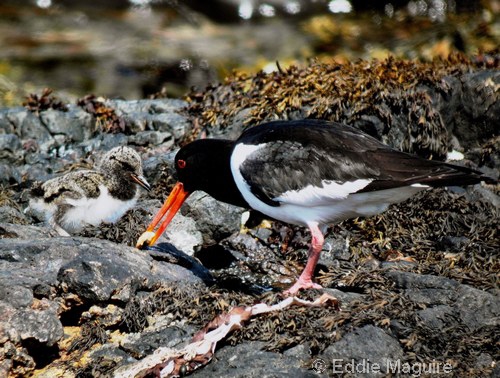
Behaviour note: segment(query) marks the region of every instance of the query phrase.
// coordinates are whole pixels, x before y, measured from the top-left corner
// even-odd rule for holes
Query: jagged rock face
[[[393,60],[375,64],[361,79],[374,85],[371,93],[345,100],[354,75],[362,73],[365,62],[342,66],[313,65],[305,69],[292,68],[283,73],[236,76],[233,81],[207,90],[200,98],[192,96],[189,104],[180,100],[109,101],[105,105],[110,125],[99,128],[91,108],[99,105],[91,97],[66,111],[51,109],[35,113],[23,108],[0,110],[0,208],[0,375],[22,376],[36,372],[51,375],[111,375],[114,370],[150,354],[159,346],[178,347],[216,316],[235,306],[280,302],[280,290],[289,286],[303,267],[310,238],[305,229],[274,222],[269,227],[239,230],[243,209],[222,204],[199,192],[191,197],[154,250],[142,251],[132,248],[175,182],[172,163],[177,147],[197,136],[201,128],[192,126],[187,116],[198,116],[209,136],[235,138],[241,129],[271,117],[329,116],[353,124],[395,146],[406,145],[426,155],[441,155],[451,147],[463,150],[471,165],[482,164],[491,176],[498,175],[498,144],[493,121],[499,119],[498,92],[489,90],[499,82],[498,71],[481,70],[463,62],[451,62],[439,72],[424,64],[422,72],[412,73],[419,66]],[[499,213],[498,186],[424,192],[376,217],[345,221],[329,229],[316,276],[327,292],[339,298],[341,309],[292,307],[254,318],[227,338],[211,364],[195,372],[194,376],[312,375],[311,368],[349,368],[346,364],[336,367],[333,361],[369,360],[388,373],[397,361],[410,364],[425,362],[450,363],[455,375],[489,376],[498,373],[493,336],[500,316],[498,289]],[[68,238],[60,237],[49,227],[23,213],[30,185],[67,171],[88,168],[97,163],[90,158],[119,145],[129,145],[142,155],[145,176],[154,188],[142,194],[136,206],[116,223],[91,226]],[[400,86],[388,76],[386,83],[375,82],[376,67],[398,68],[409,81]],[[327,96],[320,97],[309,85],[321,76]],[[329,76],[345,82],[329,93]],[[282,96],[266,96],[274,81]],[[319,291],[313,290],[300,294],[309,300],[318,297]],[[408,104],[420,98],[423,102],[413,109]],[[246,85],[246,95],[237,89]]]

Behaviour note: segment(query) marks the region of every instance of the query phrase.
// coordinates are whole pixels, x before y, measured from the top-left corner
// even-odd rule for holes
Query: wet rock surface
[[[155,249],[138,251],[133,246],[175,182],[171,163],[177,147],[200,135],[235,137],[243,128],[277,114],[282,118],[335,114],[397,146],[409,132],[400,113],[378,101],[371,117],[367,109],[353,109],[354,102],[346,102],[339,114],[335,104],[327,103],[323,114],[318,102],[286,105],[281,112],[265,114],[249,106],[237,91],[238,79],[189,102],[179,100],[103,101],[101,105],[89,97],[79,105],[68,105],[66,111],[51,109],[35,111],[20,107],[0,110],[0,252],[0,376],[22,376],[36,372],[44,376],[112,376],[115,369],[143,358],[160,346],[179,347],[188,343],[193,334],[216,316],[235,306],[280,302],[280,291],[290,285],[301,271],[306,260],[309,237],[307,230],[275,222],[254,228],[239,228],[244,210],[222,204],[199,192],[191,197]],[[194,376],[323,376],[369,360],[373,369],[365,376],[385,376],[398,363],[410,368],[434,362],[441,368],[450,366],[453,376],[491,377],[498,372],[497,332],[500,314],[499,279],[498,186],[438,189],[420,194],[376,217],[346,221],[328,228],[325,246],[316,276],[323,289],[340,300],[340,309],[294,307],[258,316],[219,344],[213,362],[195,372]],[[32,183],[70,171],[92,167],[104,151],[119,145],[132,145],[143,157],[145,175],[153,187],[150,193],[143,192],[136,206],[116,223],[88,227],[67,239],[24,212]],[[468,159],[459,163],[481,167],[498,176],[498,139],[494,121],[500,117],[498,91],[489,90],[498,84],[498,72],[450,61],[446,76],[431,76],[427,66],[416,82],[428,77],[426,91],[433,100],[425,104],[423,127],[412,130],[414,139],[420,141],[441,134],[436,153],[460,148]],[[270,83],[291,83],[299,72],[292,70],[274,76],[256,75],[247,79],[248,98],[262,97]],[[416,84],[410,80],[408,98],[403,85],[399,90],[405,101],[415,98]],[[216,112],[206,101],[220,101],[223,93],[227,107]],[[356,71],[353,66],[336,68],[338,78]],[[301,298],[314,299],[320,295],[320,289],[300,293]],[[312,68],[300,72],[317,80]],[[385,68],[407,64],[390,60]],[[449,90],[445,93],[434,85],[438,82]],[[98,106],[108,117],[93,111]],[[209,121],[215,113],[219,121]],[[437,130],[431,122],[440,121]],[[394,121],[386,128],[388,117]]]

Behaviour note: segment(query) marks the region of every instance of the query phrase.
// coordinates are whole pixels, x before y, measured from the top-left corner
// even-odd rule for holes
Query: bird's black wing
[[[465,185],[481,181],[481,173],[470,169],[424,159],[395,150],[352,127],[332,122],[317,120],[303,120],[299,121],[282,121],[272,122],[249,129],[237,140],[236,144],[262,146],[248,156],[239,167],[241,174],[253,193],[261,200],[271,205],[278,205],[280,196],[284,193],[303,189],[309,185],[320,189],[328,183],[336,183],[340,185],[346,182],[356,183],[345,189],[352,189],[352,193],[387,189],[415,184],[434,186],[451,185]],[[328,201],[335,193],[320,191],[314,193],[316,204],[320,204],[323,200]]]

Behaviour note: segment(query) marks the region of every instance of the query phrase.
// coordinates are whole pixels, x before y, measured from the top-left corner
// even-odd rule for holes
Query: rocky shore
[[[407,62],[367,62],[331,67],[315,65],[235,78],[200,93],[189,93],[185,100],[163,99],[133,101],[105,100],[89,96],[74,104],[60,104],[51,93],[29,99],[24,107],[0,109],[0,376],[85,377],[111,376],[152,353],[159,347],[181,348],[212,319],[234,307],[281,302],[280,290],[290,285],[305,263],[309,236],[304,229],[274,222],[268,227],[239,229],[244,209],[217,202],[201,192],[191,196],[155,249],[142,252],[132,247],[175,182],[171,165],[177,147],[197,137],[236,137],[242,129],[267,119],[317,117],[350,123],[392,145],[427,157],[444,159],[454,149],[466,157],[456,163],[476,167],[497,178],[500,165],[498,126],[500,115],[500,75],[497,68],[451,61],[434,69],[426,67],[414,75],[396,73]],[[376,217],[346,221],[330,227],[317,276],[325,291],[339,300],[339,307],[292,307],[256,316],[218,343],[213,361],[195,371],[192,376],[252,377],[325,376],[335,375],[373,377],[441,374],[445,376],[491,377],[500,376],[498,341],[500,310],[499,284],[500,254],[498,185],[466,187],[424,192]],[[45,180],[68,171],[92,167],[107,150],[120,145],[130,145],[142,155],[145,175],[154,190],[141,196],[137,206],[116,223],[85,228],[80,234],[65,238],[24,211],[32,182]],[[312,301],[321,295],[321,290],[311,290],[299,296]],[[351,77],[358,75],[362,86],[356,86]]]

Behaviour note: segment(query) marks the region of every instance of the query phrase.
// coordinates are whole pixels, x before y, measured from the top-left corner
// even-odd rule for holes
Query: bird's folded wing
[[[316,127],[313,123],[304,133],[304,128],[284,127],[273,122],[273,133],[267,133],[264,140],[258,135],[253,135],[251,130],[242,136],[235,148],[234,154],[245,154],[239,166],[240,173],[254,195],[270,205],[282,202],[312,205],[328,204],[333,199],[341,199],[364,188],[381,175],[380,168],[370,162],[364,157],[367,151],[372,150],[384,145],[352,128],[333,129],[320,124]]]
[[[43,197],[46,202],[65,202],[68,200],[76,200],[84,197],[95,198],[99,196],[100,192],[99,186],[102,181],[102,177],[100,173],[92,171],[78,171],[61,176],[48,181],[42,185],[43,193]]]
[[[233,153],[241,152],[246,155],[239,166],[240,173],[254,195],[270,205],[276,206],[283,202],[309,206],[318,206],[330,204],[332,200],[345,198],[350,195],[362,192],[381,190],[413,185],[429,186],[462,185],[479,182],[477,178],[482,173],[470,169],[424,159],[392,149],[379,141],[349,126],[321,122],[310,124],[306,131],[302,128],[286,127],[273,123],[274,133],[267,133],[264,139],[250,130],[241,137]]]

